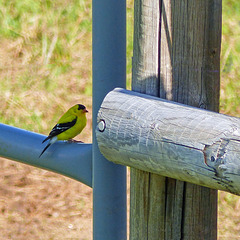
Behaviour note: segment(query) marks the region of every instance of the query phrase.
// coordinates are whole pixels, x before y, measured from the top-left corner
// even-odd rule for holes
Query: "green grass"
[[[61,113],[68,107],[84,98],[85,94],[87,95],[87,101],[86,105],[91,106],[91,75],[91,2],[80,0],[62,1],[58,0],[56,1],[44,0],[40,1],[30,0],[5,0],[0,2],[0,39],[2,47],[0,51],[0,75],[2,80],[0,82],[0,102],[1,106],[0,117],[1,122],[13,125],[33,131],[45,132],[49,131],[49,125],[53,125]]]
[[[240,64],[240,20],[240,1],[236,0],[223,0],[223,14],[222,37],[221,66],[221,83],[220,106],[220,111],[223,113],[238,117],[240,117],[240,72],[239,68]],[[219,193],[218,208],[218,233],[219,239],[239,239],[240,232],[239,223],[240,216],[239,211],[240,201],[239,197],[228,193],[221,192]]]
[[[48,133],[59,117],[67,108],[78,102],[83,103],[89,108],[91,108],[92,83],[91,78],[91,66],[92,62],[91,55],[91,1],[87,0],[52,1],[48,0],[1,0],[0,5],[0,40],[1,44],[0,53],[0,122],[37,132]],[[223,27],[221,63],[221,91],[220,108],[222,113],[240,117],[240,19],[240,0],[223,0]],[[223,240],[228,236],[239,236],[239,229],[236,227],[238,223],[240,202],[238,197],[225,193],[221,193],[219,198],[220,222],[219,234]],[[128,0],[127,5],[127,18],[128,22],[127,29],[127,87],[130,88],[131,72],[131,62],[133,43],[133,0]],[[91,141],[90,124],[83,136],[87,141]],[[229,223],[224,227],[225,222]]]
[[[223,0],[223,12],[222,43],[221,66],[221,91],[220,106],[221,112],[231,115],[240,117],[240,73],[239,69],[240,63],[240,20],[240,2],[236,0]]]
[[[91,56],[91,1],[77,0],[65,1],[59,0],[55,1],[45,0],[40,1],[30,0],[5,0],[0,2],[0,41],[4,47],[0,51],[0,74],[2,81],[0,81],[0,89],[1,95],[0,102],[1,106],[0,117],[0,121],[4,123],[14,125],[25,129],[47,133],[49,129],[55,122],[57,118],[65,109],[79,101],[79,97],[87,100],[83,100],[85,104],[91,107],[92,84],[91,77],[91,65],[92,61]],[[132,24],[128,24],[127,29],[127,35],[128,39],[127,48],[128,61],[127,62],[127,70],[128,88],[130,88],[131,70],[132,42],[133,28]],[[134,1],[128,1],[127,9],[129,22],[133,22],[132,6]],[[34,118],[32,112],[38,112]]]

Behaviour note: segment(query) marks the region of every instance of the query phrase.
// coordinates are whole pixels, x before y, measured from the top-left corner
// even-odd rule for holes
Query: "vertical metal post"
[[[95,133],[97,113],[100,107],[101,102],[107,93],[116,87],[121,87],[125,88],[126,84],[126,0],[113,1],[111,0],[93,0],[92,14],[93,14],[93,76],[93,240],[111,240],[126,239],[126,167],[114,164],[106,160],[100,153],[97,145]]]

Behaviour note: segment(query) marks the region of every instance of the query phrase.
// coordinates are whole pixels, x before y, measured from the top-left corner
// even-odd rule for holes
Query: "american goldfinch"
[[[85,106],[80,104],[76,104],[76,105],[72,107],[60,118],[58,122],[53,128],[49,134],[47,138],[44,139],[42,143],[43,143],[48,140],[49,140],[49,142],[45,148],[44,148],[39,157],[40,158],[42,154],[46,151],[47,148],[58,140],[68,140],[73,138],[77,135],[83,130],[87,123],[86,114],[88,112]]]

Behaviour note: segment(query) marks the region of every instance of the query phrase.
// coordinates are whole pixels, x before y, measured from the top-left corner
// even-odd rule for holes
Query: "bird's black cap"
[[[80,104],[78,104],[78,110],[82,110],[87,108],[83,105],[81,104]]]

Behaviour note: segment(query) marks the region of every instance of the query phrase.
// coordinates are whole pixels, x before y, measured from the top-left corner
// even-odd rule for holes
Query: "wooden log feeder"
[[[96,133],[98,145],[101,152],[109,161],[165,176],[200,185],[229,192],[235,194],[240,195],[240,118],[233,117],[177,103],[123,89],[117,88],[107,94],[98,113],[98,124],[96,129]]]

